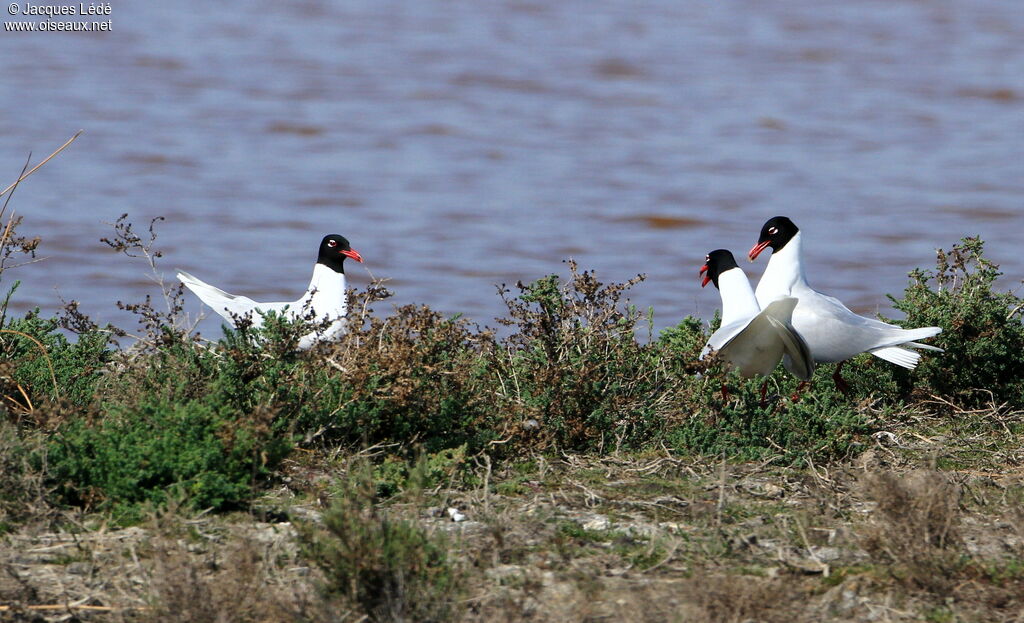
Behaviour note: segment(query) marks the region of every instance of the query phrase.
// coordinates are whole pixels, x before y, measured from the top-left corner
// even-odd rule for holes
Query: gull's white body
[[[762,310],[759,306],[745,274],[740,268],[732,268],[719,274],[718,285],[722,300],[722,322],[720,327],[711,337],[700,355],[701,360],[713,351],[746,378],[769,375],[782,359],[792,374],[803,380],[809,379],[813,372],[814,363],[807,345],[791,324],[791,316],[798,302],[795,298],[785,297],[772,302]]]
[[[245,296],[233,295],[206,283],[185,272],[179,272],[176,277],[213,310],[233,325],[241,318],[249,317],[256,328],[263,325],[263,313],[272,312],[295,319],[311,317],[311,322],[317,324],[329,322],[326,329],[305,335],[300,339],[299,348],[308,349],[318,341],[329,341],[339,338],[345,331],[345,318],[347,310],[346,282],[344,273],[334,271],[323,264],[316,263],[308,289],[304,295],[295,302],[257,302]]]
[[[916,367],[921,355],[907,347],[941,351],[939,348],[914,342],[941,333],[941,327],[929,327],[909,330],[855,314],[838,300],[812,289],[807,283],[802,264],[801,232],[797,232],[781,250],[772,252],[769,262],[756,290],[756,298],[759,305],[765,306],[782,297],[795,297],[798,301],[792,315],[792,325],[806,341],[816,363],[833,363],[843,361],[862,352],[867,352],[908,369]]]

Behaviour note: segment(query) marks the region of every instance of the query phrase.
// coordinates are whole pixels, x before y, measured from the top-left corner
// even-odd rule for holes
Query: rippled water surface
[[[696,274],[706,252],[722,246],[746,254],[766,217],[786,213],[805,230],[811,282],[862,311],[888,310],[884,294],[902,292],[908,269],[934,264],[934,250],[969,234],[981,234],[1011,287],[1024,276],[1020,247],[1024,201],[1024,12],[1017,0],[814,2],[766,2],[420,1],[355,0],[346,2],[254,2],[244,12],[231,3],[112,3],[112,33],[0,33],[3,85],[0,91],[0,181],[13,181],[30,151],[43,156],[81,127],[86,134],[18,189],[10,205],[26,218],[22,233],[42,236],[41,261],[3,275],[24,281],[11,305],[55,310],[61,298],[82,300],[83,310],[101,320],[123,321],[113,303],[154,293],[143,264],[117,256],[98,241],[124,211],[138,224],[166,215],[158,230],[165,271],[180,267],[227,290],[275,300],[296,298],[305,287],[322,234],[346,234],[376,276],[389,277],[398,303],[416,302],[492,324],[502,307],[493,286],[561,271],[568,256],[610,281],[647,273],[631,300],[654,309],[658,328],[694,313],[710,318],[719,297],[700,288]],[[349,278],[359,287],[368,280],[364,267],[352,267]],[[742,265],[754,279],[765,264]],[[216,334],[217,319],[202,326]]]

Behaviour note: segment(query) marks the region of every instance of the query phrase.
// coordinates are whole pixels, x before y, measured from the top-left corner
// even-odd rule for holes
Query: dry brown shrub
[[[56,509],[47,501],[48,489],[45,482],[45,467],[35,464],[31,456],[35,454],[40,461],[45,454],[40,449],[42,442],[19,434],[17,427],[6,421],[0,421],[0,533],[10,528],[11,524],[27,522],[43,522],[44,525],[56,515]]]
[[[476,349],[489,347],[489,333],[475,333],[469,322],[462,319],[450,319],[426,306],[406,305],[397,308],[393,316],[384,318],[373,317],[364,332],[352,335],[350,343],[338,353],[338,361],[345,369],[353,385],[362,388],[374,380],[387,399],[403,403],[413,400],[420,385],[419,375],[456,377],[460,381],[463,374],[469,375],[461,366],[472,362],[465,355],[473,354]]]
[[[495,392],[500,410],[516,425],[511,431],[513,444],[533,450],[608,450],[642,445],[658,431],[664,419],[658,415],[666,411],[666,397],[672,394],[671,379],[666,375],[664,361],[658,359],[653,346],[637,343],[635,333],[644,313],[629,304],[627,291],[645,279],[641,274],[623,283],[602,283],[591,271],[580,271],[575,261],[569,260],[570,278],[564,283],[554,274],[527,284],[518,281],[515,292],[503,285],[498,289],[508,314],[497,320],[513,332],[498,343],[489,366],[498,385]]]
[[[326,353],[328,362],[342,373],[352,393],[341,406],[333,426],[344,435],[362,434],[363,439],[350,439],[370,443],[396,440],[422,443],[427,448],[448,447],[470,437],[483,426],[488,397],[481,385],[484,372],[480,368],[480,354],[492,346],[491,332],[478,330],[465,319],[447,317],[425,306],[407,305],[398,307],[390,317],[368,317],[364,325],[354,329]]]
[[[893,577],[914,587],[935,593],[944,593],[952,587],[965,564],[967,554],[960,533],[961,514],[959,506],[962,488],[943,472],[916,470],[902,473],[889,471],[869,472],[860,480],[864,496],[878,505],[871,519],[861,533],[861,544],[876,563],[884,566]]]

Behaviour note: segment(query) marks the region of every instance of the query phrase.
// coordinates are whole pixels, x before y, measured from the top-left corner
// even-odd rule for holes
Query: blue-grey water
[[[889,310],[884,294],[902,292],[910,268],[933,265],[936,250],[968,234],[981,234],[1012,288],[1023,277],[1024,191],[1024,13],[1018,0],[895,0],[850,2],[722,0],[693,2],[474,0],[303,2],[111,2],[111,33],[0,32],[0,187],[17,176],[30,150],[37,161],[79,129],[86,131],[75,144],[19,187],[9,207],[25,217],[21,233],[41,236],[40,262],[5,272],[2,286],[23,280],[11,306],[54,311],[63,299],[77,299],[96,320],[126,322],[113,302],[138,300],[155,290],[144,263],[117,256],[98,241],[124,211],[140,226],[159,215],[160,265],[170,278],[179,267],[229,291],[275,300],[297,298],[306,285],[320,236],[337,232],[349,238],[375,276],[389,278],[397,303],[415,302],[491,324],[502,308],[493,286],[564,271],[567,256],[609,281],[647,273],[631,300],[654,309],[658,328],[689,314],[711,316],[718,294],[700,288],[696,274],[706,252],[723,246],[745,255],[766,217],[788,214],[805,230],[811,283],[864,312]],[[348,270],[354,286],[366,285],[364,266]],[[218,318],[202,324],[205,333],[217,334]],[[742,264],[755,279],[765,264]]]

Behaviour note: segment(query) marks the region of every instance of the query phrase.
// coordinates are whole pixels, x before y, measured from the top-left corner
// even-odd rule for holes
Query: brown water
[[[693,313],[708,317],[719,304],[716,292],[700,290],[696,273],[707,250],[723,247],[745,254],[766,217],[789,214],[805,230],[811,282],[862,311],[889,310],[884,294],[902,292],[910,268],[934,264],[934,251],[968,234],[982,234],[1011,287],[1024,276],[1020,247],[1024,201],[1024,13],[1018,0],[814,2],[683,2],[356,0],[344,2],[255,2],[246,12],[223,3],[113,3],[111,33],[0,33],[0,180],[14,179],[30,149],[42,156],[81,127],[87,131],[71,148],[19,188],[10,206],[26,217],[23,233],[40,234],[44,261],[5,274],[2,288],[22,279],[13,307],[55,310],[63,295],[100,320],[124,321],[113,301],[136,300],[153,291],[142,264],[117,257],[98,241],[123,211],[139,224],[163,214],[159,238],[168,275],[178,266],[230,291],[268,299],[296,298],[308,281],[316,245],[324,233],[344,233],[376,276],[389,277],[398,303],[417,302],[489,323],[502,310],[493,286],[566,270],[562,260],[571,256],[609,281],[647,273],[631,300],[654,309],[658,328]],[[363,267],[352,267],[355,286],[367,282]],[[756,279],[765,261],[743,267]],[[202,327],[216,334],[215,318]]]

